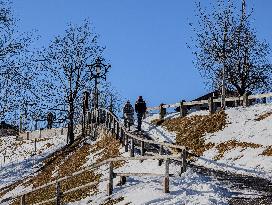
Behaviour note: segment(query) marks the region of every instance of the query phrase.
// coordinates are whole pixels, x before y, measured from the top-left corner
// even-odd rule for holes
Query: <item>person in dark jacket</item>
[[[138,125],[137,127],[138,131],[141,131],[142,119],[146,112],[147,106],[146,108],[146,104],[142,97],[143,96],[139,96],[139,97],[135,104],[135,111],[137,114]]]
[[[129,100],[128,100],[125,105],[123,109],[123,114],[125,126],[126,128],[127,126],[130,131],[130,126],[134,124],[134,109]]]

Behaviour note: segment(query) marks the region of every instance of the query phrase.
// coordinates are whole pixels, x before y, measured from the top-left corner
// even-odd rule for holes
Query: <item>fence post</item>
[[[169,193],[169,159],[170,158],[166,159],[165,164],[165,170],[164,185],[164,193]]]
[[[164,104],[162,102],[160,105],[160,109],[159,114],[160,120],[163,120],[166,114],[166,108],[164,108]]]
[[[209,109],[209,113],[212,114],[216,113],[215,112],[213,100],[213,97],[210,97],[208,100]]]
[[[246,91],[243,95],[243,106],[246,107],[249,105],[248,94]]]
[[[133,138],[129,139],[131,140],[130,155],[130,157],[134,157],[134,139]]]
[[[129,135],[125,134],[125,152],[128,152],[128,136]]]
[[[56,185],[56,203],[54,204],[59,205],[61,205],[61,201],[62,195],[61,191],[60,182],[57,182]]]
[[[124,132],[123,128],[121,128],[120,133],[120,140],[122,144],[123,147],[125,145]]]
[[[119,137],[119,122],[116,122],[116,139],[120,138]]]
[[[181,173],[182,173],[186,172],[187,168],[187,164],[186,160],[187,156],[187,152],[186,147],[184,150],[183,148],[181,155],[182,153],[182,168]]]
[[[185,117],[187,113],[187,110],[185,105],[184,104],[185,100],[182,100],[180,103],[180,115],[181,117]]]
[[[267,100],[265,96],[263,99],[262,97],[262,103],[265,104],[267,103]]]
[[[141,141],[141,156],[144,156],[145,152],[144,143],[144,141]]]
[[[41,134],[42,130],[40,128],[39,131],[39,138],[43,137],[42,136]]]
[[[163,145],[160,145],[159,154],[159,155],[163,155]],[[159,159],[158,164],[158,166],[161,166],[163,161],[162,159]]]
[[[113,128],[111,129],[112,131],[112,135],[116,134],[115,133],[116,127],[116,121],[114,117],[113,122]]]
[[[107,192],[108,196],[112,195],[113,189],[113,163],[111,162],[109,162],[109,181],[107,189]]]
[[[120,176],[119,183],[121,186],[125,184],[126,182],[126,177],[124,176]]]
[[[25,195],[21,195],[23,196],[20,196],[20,205],[26,205],[25,199]]]
[[[28,130],[26,133],[27,140],[29,140],[30,132]]]
[[[35,136],[34,143],[34,151],[36,155],[37,149],[37,140]]]

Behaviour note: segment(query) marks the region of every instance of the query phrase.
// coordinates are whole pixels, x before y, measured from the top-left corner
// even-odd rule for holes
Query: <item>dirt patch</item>
[[[272,111],[269,112],[265,113],[264,113],[259,116],[254,120],[259,121],[263,120],[272,115]]]
[[[225,152],[226,152],[233,149],[238,147],[247,148],[258,148],[263,146],[259,144],[250,143],[246,142],[239,142],[235,140],[229,140],[231,141],[227,141],[223,143],[218,144],[216,147],[218,149],[219,153],[214,158],[214,160],[218,160],[220,159],[224,156]]]
[[[268,156],[272,156],[272,146],[269,146],[266,150],[265,149],[261,155]]]
[[[213,133],[223,129],[227,123],[227,115],[223,110],[212,115],[204,115],[198,116],[198,115],[190,117],[180,117],[172,119],[165,120],[162,125],[164,127],[168,130],[176,133],[176,140],[177,144],[186,146],[195,154],[201,156],[203,152],[215,146],[215,144],[211,143],[206,143],[203,137],[206,133]]]

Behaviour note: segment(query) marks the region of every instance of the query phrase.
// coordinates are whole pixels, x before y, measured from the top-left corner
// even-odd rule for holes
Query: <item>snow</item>
[[[258,104],[248,107],[242,107],[230,108],[226,110],[228,124],[224,129],[215,133],[207,133],[204,137],[207,143],[211,142],[217,145],[231,140],[235,140],[239,142],[244,142],[257,144],[262,147],[256,148],[244,148],[238,147],[227,151],[221,159],[216,161],[212,158],[218,154],[218,149],[213,148],[204,152],[203,156],[196,161],[196,164],[203,165],[207,167],[225,171],[230,171],[235,173],[252,175],[269,179],[272,177],[272,157],[262,155],[263,151],[272,145],[272,115],[260,121],[256,121],[255,119],[262,114],[272,111],[272,104]],[[158,119],[159,115],[155,114],[146,118],[143,126],[145,131],[148,131],[155,140],[171,142],[175,142],[175,133],[168,132],[160,126],[152,126],[150,122],[155,119]],[[209,115],[208,111],[197,111],[189,114],[188,117],[196,115]],[[172,114],[165,116],[168,118],[176,117],[178,115]]]
[[[170,193],[163,193],[163,176],[143,176],[145,177],[132,176],[128,177],[125,185],[117,186],[119,179],[118,177],[114,179],[114,188],[112,198],[117,199],[124,196],[124,200],[120,201],[117,205],[123,205],[129,203],[139,205],[168,205],[176,204],[197,205],[195,204],[206,205],[218,204],[223,205],[228,204],[228,199],[232,197],[255,197],[259,194],[249,189],[239,190],[235,189],[225,182],[219,181],[214,177],[208,176],[204,174],[195,172],[192,168],[188,167],[188,170],[180,176],[180,164],[176,163],[170,163],[170,174],[175,175],[170,178]],[[272,144],[271,116],[261,121],[255,121],[256,117],[262,114],[272,110],[272,104],[265,105],[257,105],[246,108],[231,108],[226,110],[228,117],[228,125],[221,131],[211,134],[207,134],[204,136],[207,142],[212,142],[217,144],[231,140],[260,144],[260,148],[245,148],[237,147],[230,150],[219,160],[212,159],[218,154],[218,149],[214,148],[207,150],[194,164],[200,165],[217,170],[229,171],[239,174],[243,174],[269,178],[272,176],[272,157],[260,155],[266,148]],[[4,165],[3,160],[3,152],[0,152],[0,160],[2,167],[0,173],[0,188],[5,186],[34,173],[38,169],[32,164],[38,164],[45,157],[62,147],[66,144],[66,135],[51,136],[46,140],[37,142],[37,150],[42,152],[36,155],[32,155],[34,150],[33,141],[29,140],[24,140],[22,144],[16,148],[13,146],[16,142],[15,137],[0,138],[0,151],[6,148],[9,157]],[[123,166],[113,171],[116,173],[148,173],[165,174],[165,163],[158,167],[158,161],[154,160],[147,160],[142,162],[138,161],[129,161]],[[99,191],[94,195],[77,202],[69,203],[69,205],[101,204],[109,197],[106,195],[107,185],[108,170],[108,166],[104,165],[95,171],[102,174],[101,181],[98,186]],[[156,114],[147,117],[143,123],[143,128],[154,140],[175,143],[175,133],[171,133],[159,126],[152,125],[151,120],[159,118]],[[13,194],[19,193],[24,190],[28,190],[32,188],[19,186],[14,190],[6,194],[2,199]],[[94,163],[97,157],[96,153],[91,153],[84,167]],[[190,113],[189,116],[198,115],[207,115],[208,111],[201,111]],[[174,118],[179,116],[179,113],[170,113],[166,118]],[[122,156],[128,156],[128,153],[124,152],[124,148],[121,149]],[[51,143],[52,147],[45,147],[47,143]],[[53,173],[54,176],[57,172],[57,168]]]
[[[4,137],[0,138],[1,141],[0,150],[3,150],[0,154],[0,162],[1,166],[0,175],[0,188],[8,185],[28,176],[35,172],[38,168],[38,164],[47,156],[52,153],[64,146],[66,143],[66,135],[59,135],[52,138],[46,138],[42,141],[37,141],[37,153],[35,156],[34,147],[34,140],[16,140],[16,136]],[[4,164],[4,154],[6,159]],[[46,146],[50,144],[52,146]]]

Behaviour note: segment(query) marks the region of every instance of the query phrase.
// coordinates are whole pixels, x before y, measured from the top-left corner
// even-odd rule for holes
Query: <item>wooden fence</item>
[[[107,195],[111,195],[113,191],[113,179],[119,175],[121,184],[124,184],[127,176],[160,176],[164,177],[163,182],[163,189],[164,193],[169,193],[169,177],[173,176],[169,172],[169,163],[174,160],[179,162],[181,167],[180,169],[182,173],[186,172],[187,165],[186,160],[187,156],[187,152],[185,147],[167,143],[160,142],[156,142],[152,140],[148,140],[134,135],[127,131],[127,130],[123,125],[113,113],[105,109],[100,108],[96,110],[91,110],[88,114],[86,124],[82,127],[86,127],[86,130],[81,130],[87,134],[93,124],[98,125],[102,125],[116,137],[122,144],[125,148],[125,151],[130,153],[130,157],[120,157],[108,159],[102,162],[91,165],[81,170],[70,175],[56,180],[28,191],[9,198],[3,199],[0,203],[1,204],[8,201],[15,200],[19,200],[21,205],[26,205],[26,201],[27,195],[33,192],[47,187],[55,184],[55,197],[35,204],[33,205],[40,205],[55,201],[56,205],[60,205],[62,201],[63,196],[71,192],[95,185],[99,182],[93,182],[77,187],[62,192],[61,187],[61,182],[70,178],[78,175],[88,170],[95,169],[103,165],[108,164],[108,177],[104,179],[100,180],[100,182],[104,181],[108,181],[107,190]],[[163,159],[165,162],[165,174],[143,173],[118,173],[114,172],[113,166],[113,162],[122,161],[129,161],[132,160],[159,160],[159,166],[161,166]],[[158,154],[155,156],[145,156],[145,144],[151,144],[159,146]],[[181,151],[180,155],[163,155],[163,149],[177,149]],[[136,140],[140,145],[140,156],[135,156],[135,148]]]
[[[152,107],[147,108],[147,111],[150,111],[159,110],[160,118],[161,119],[165,118],[167,108],[177,108],[179,107],[180,112],[180,116],[184,117],[186,115],[188,107],[196,106],[205,104],[208,105],[209,110],[211,114],[215,112],[216,111],[215,104],[216,103],[221,103],[221,98],[219,98],[215,99],[211,97],[207,100],[195,101],[186,102],[185,99],[178,103],[172,104],[160,104],[160,106]],[[239,97],[230,97],[225,99],[226,102],[234,102],[235,105],[238,105],[249,106],[251,100],[260,99],[262,99],[266,104],[267,100],[266,99],[272,97],[272,93],[265,93],[267,94],[262,94],[250,95],[244,94],[243,96]]]

